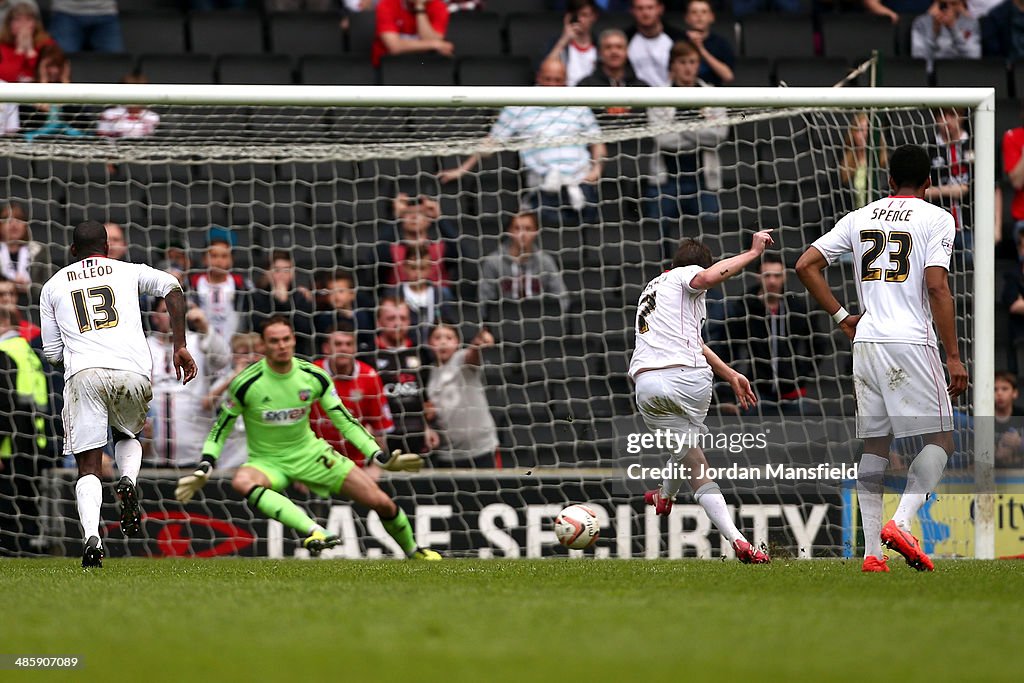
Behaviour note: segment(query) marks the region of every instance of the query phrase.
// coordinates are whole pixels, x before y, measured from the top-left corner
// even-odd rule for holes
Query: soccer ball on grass
[[[591,547],[598,540],[600,533],[600,528],[596,513],[589,507],[579,504],[574,504],[563,509],[555,519],[554,524],[555,534],[560,544],[571,549],[583,549]]]

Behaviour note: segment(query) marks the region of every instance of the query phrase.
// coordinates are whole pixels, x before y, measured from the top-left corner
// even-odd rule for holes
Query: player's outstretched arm
[[[835,297],[824,276],[823,272],[828,263],[825,257],[816,247],[812,246],[803,253],[797,263],[796,268],[798,276],[805,287],[823,309],[831,315],[836,322],[851,340],[854,338],[857,324],[860,319],[861,315],[850,315]]]
[[[187,305],[181,288],[176,288],[169,291],[164,298],[169,316],[172,333],[172,342],[174,350],[174,364],[177,378],[185,385],[197,376],[197,366],[186,347],[185,335],[186,329],[186,315]]]
[[[949,379],[947,390],[951,398],[955,398],[967,390],[968,374],[959,354],[958,341],[956,335],[954,303],[948,283],[948,270],[939,266],[930,266],[925,269],[925,278],[931,310],[938,334],[946,354],[946,362]]]
[[[752,246],[745,252],[718,262],[694,276],[690,283],[690,288],[707,290],[720,284],[731,277],[739,273],[744,268],[759,258],[768,246],[774,244],[769,230],[763,230],[756,233],[753,238]]]
[[[729,383],[741,408],[746,409],[757,404],[757,398],[748,380],[745,376],[729,367],[708,345],[703,344],[703,354],[715,374]]]

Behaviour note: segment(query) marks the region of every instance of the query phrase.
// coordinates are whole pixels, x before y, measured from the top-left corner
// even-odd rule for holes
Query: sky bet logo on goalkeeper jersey
[[[263,424],[284,425],[289,425],[294,424],[303,419],[307,411],[306,407],[275,410],[267,410],[263,411],[261,416]]]

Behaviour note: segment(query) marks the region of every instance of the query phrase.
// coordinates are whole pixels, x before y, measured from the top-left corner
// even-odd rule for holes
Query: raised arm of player
[[[708,345],[703,344],[703,354],[716,375],[728,382],[733,390],[739,404],[744,410],[757,404],[757,398],[753,391],[749,381],[745,376],[729,367]]]
[[[751,247],[745,252],[718,262],[694,276],[690,282],[690,288],[706,290],[716,286],[738,273],[744,268],[759,258],[766,248],[773,243],[770,230],[761,230],[754,235]]]
[[[830,316],[834,316],[842,307],[841,303],[835,297],[824,276],[823,272],[828,263],[824,255],[815,247],[811,245],[801,256],[796,265],[796,270],[799,278],[807,290]],[[855,336],[857,324],[862,317],[858,315],[849,315],[840,322],[839,326],[847,335],[852,340]]]
[[[950,378],[947,390],[951,398],[957,397],[966,390],[968,383],[968,373],[960,358],[955,323],[954,301],[948,283],[948,270],[939,266],[925,267],[925,280],[932,314],[938,334],[946,354],[946,363]]]
[[[182,384],[186,384],[197,376],[197,365],[187,349],[185,340],[187,303],[181,288],[176,288],[169,291],[164,298],[170,321],[174,354],[173,362],[177,379],[182,380]]]

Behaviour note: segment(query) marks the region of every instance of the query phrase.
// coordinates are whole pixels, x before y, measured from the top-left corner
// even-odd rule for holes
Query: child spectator
[[[429,337],[429,344],[438,365],[431,373],[427,389],[428,396],[435,409],[442,442],[430,461],[437,465],[480,467],[500,467],[497,428],[489,408],[482,381],[481,350],[494,345],[493,335],[482,328],[467,348],[459,349],[461,341],[457,328],[442,323],[435,326]]]
[[[233,335],[230,343],[232,358],[231,364],[225,373],[211,386],[208,394],[203,400],[202,406],[204,410],[215,411],[224,392],[238,373],[263,358],[264,348],[262,338],[258,333],[248,332]],[[233,431],[229,437],[218,460],[218,468],[231,468],[239,466],[248,459],[244,422],[236,420]]]
[[[405,260],[407,245],[428,242],[433,266],[428,280],[439,285],[446,285],[449,281],[448,263],[458,258],[455,243],[456,231],[451,222],[440,217],[440,207],[437,201],[425,196],[411,197],[404,193],[399,193],[393,203],[395,226],[387,226],[382,232],[376,255],[378,266],[378,282],[384,285],[394,285],[409,280],[408,276],[401,272],[401,263]]]
[[[713,85],[718,86],[729,84],[734,80],[733,68],[735,63],[735,55],[728,41],[710,30],[715,20],[715,14],[710,0],[690,0],[685,8],[686,38],[698,50],[700,57],[700,64],[698,72],[698,78]]]
[[[875,145],[870,139],[870,121],[867,113],[861,112],[856,114],[847,131],[843,159],[840,169],[840,177],[844,186],[852,190],[854,194],[854,208],[859,208],[874,200],[886,191],[887,185],[881,171],[887,168],[888,160],[885,141],[878,130],[877,160],[872,160],[869,155],[874,152]],[[875,174],[872,186],[874,195],[869,195],[869,173],[872,169]]]
[[[592,30],[598,18],[598,10],[595,0],[569,0],[566,4],[566,9],[563,19],[563,31],[553,45],[546,58],[560,61],[565,65],[567,85],[574,86],[594,71],[599,56]]]
[[[486,256],[481,260],[480,269],[479,299],[481,304],[492,305],[508,300],[515,301],[548,295],[557,297],[564,313],[570,304],[567,290],[555,259],[548,253],[535,247],[539,228],[536,213],[525,212],[512,216],[507,227],[507,238],[497,251]]]
[[[54,45],[53,39],[46,32],[40,19],[39,12],[34,3],[20,2],[11,6],[0,25],[0,79],[9,82],[30,82],[36,78],[36,70],[42,48],[48,45]]]
[[[317,294],[317,312],[314,317],[314,330],[319,335],[326,335],[336,329],[355,329],[357,345],[361,352],[374,348],[375,326],[373,316],[373,308],[374,304],[371,300],[368,307],[357,307],[357,292],[354,276],[343,268],[320,276]]]
[[[1003,371],[996,373],[994,386],[995,390],[995,441],[996,447],[995,466],[1002,468],[1017,468],[1024,467],[1024,420],[1020,419],[1024,413],[1015,403],[1019,397],[1017,376],[1010,372]]]
[[[191,300],[206,313],[212,328],[224,339],[229,339],[243,328],[245,319],[251,308],[250,293],[253,287],[241,274],[232,273],[233,263],[232,247],[228,238],[212,237],[204,255],[206,271],[195,274],[191,277]]]
[[[295,329],[296,343],[296,353],[309,359],[313,351],[313,302],[311,292],[305,287],[296,287],[294,280],[294,263],[288,252],[276,251],[273,255],[264,288],[255,291],[252,298],[252,328],[257,331],[261,330],[264,323],[275,315],[281,315],[289,319]]]
[[[0,207],[0,275],[15,283],[19,297],[19,305],[25,307],[38,300],[38,290],[51,274],[51,264],[45,244],[32,240],[24,211],[19,204],[9,203]]]
[[[97,134],[115,138],[140,138],[152,136],[156,131],[160,121],[159,115],[151,110],[139,105],[121,105],[104,109],[97,125]],[[148,79],[140,74],[130,74],[123,77],[120,82],[124,84],[148,84]]]
[[[454,311],[451,307],[452,296],[450,290],[431,281],[430,277],[436,268],[431,256],[429,243],[421,242],[404,245],[404,258],[399,267],[400,275],[403,279],[402,283],[393,287],[385,295],[408,304],[411,315],[412,332],[417,343],[424,343],[429,330],[441,319],[453,319]]]

